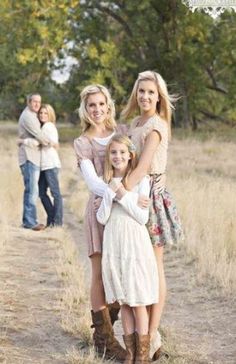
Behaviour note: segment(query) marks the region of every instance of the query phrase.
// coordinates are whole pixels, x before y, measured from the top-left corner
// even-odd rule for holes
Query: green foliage
[[[43,0],[39,1],[23,0],[14,1],[10,0],[4,0],[1,2],[0,15],[0,67],[1,102],[0,106],[3,116],[7,115],[13,111],[6,108],[2,105],[20,105],[25,99],[25,95],[35,90],[39,91],[43,90],[48,81],[51,72],[50,68],[58,54],[66,45],[70,30],[70,20],[73,16],[73,9],[78,5],[78,1],[52,0]]]
[[[138,2],[127,0],[107,1],[91,0],[81,1],[51,0],[37,1],[21,0],[17,1],[3,0],[1,5],[0,42],[0,78],[2,103],[6,104],[7,100],[12,100],[14,105],[21,104],[25,94],[37,88],[49,102],[53,102],[60,115],[73,112],[79,106],[79,94],[82,88],[89,83],[103,83],[109,88],[116,102],[118,113],[126,101],[138,72],[148,69],[160,72],[168,84],[171,93],[177,93],[182,97],[177,105],[174,120],[177,126],[195,126],[203,120],[222,120],[231,125],[236,123],[236,53],[235,49],[236,39],[235,25],[236,13],[225,12],[216,22],[206,14],[198,12],[192,13],[178,0],[145,0]],[[50,78],[51,71],[55,67],[55,59],[62,59],[68,55],[72,56],[79,61],[71,70],[70,79],[63,85],[55,85]]]

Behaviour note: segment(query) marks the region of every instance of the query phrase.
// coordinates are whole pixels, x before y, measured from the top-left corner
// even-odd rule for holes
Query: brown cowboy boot
[[[135,364],[146,364],[150,363],[149,355],[150,347],[150,335],[140,335],[136,333],[136,353]]]
[[[120,306],[118,302],[116,302],[108,305],[109,313],[111,321],[112,326],[114,325],[115,321],[117,321],[119,319],[118,316],[120,310]]]
[[[135,333],[128,335],[123,335],[123,339],[125,344],[127,353],[125,362],[123,363],[126,364],[134,364],[135,357],[136,345],[136,340]]]
[[[126,355],[126,351],[124,349],[119,343],[115,337],[109,314],[108,308],[104,308],[104,309],[97,312],[91,311],[93,324],[91,327],[95,329],[93,334],[93,338],[95,349],[99,355],[107,359],[115,359],[123,363],[125,359]]]

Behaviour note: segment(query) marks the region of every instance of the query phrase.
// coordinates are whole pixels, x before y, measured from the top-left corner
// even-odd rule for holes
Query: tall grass
[[[236,292],[236,227],[234,222],[236,214],[236,205],[234,201],[236,194],[236,171],[234,159],[236,152],[236,143],[220,143],[215,140],[201,141],[187,140],[174,140],[170,146],[167,179],[167,184],[174,196],[182,219],[185,233],[185,239],[183,247],[186,251],[186,257],[192,257],[198,266],[199,279],[203,282],[209,277],[214,284],[228,293]],[[68,362],[73,363],[103,363],[95,355],[91,345],[91,332],[90,325],[88,289],[85,284],[84,273],[78,253],[78,249],[68,231],[60,229],[53,232],[50,238],[58,245],[57,273],[64,282],[64,287],[59,308],[61,312],[61,323],[65,331],[78,338],[79,351],[75,349],[68,353]],[[23,184],[17,161],[17,149],[14,138],[1,138],[0,149],[1,154],[0,165],[2,173],[0,181],[0,226],[1,232],[0,249],[1,253],[10,237],[10,229],[20,226],[21,221]],[[63,166],[60,176],[60,183],[66,205],[73,213],[78,223],[82,221],[88,196],[88,191],[77,168],[75,155],[72,146],[65,144],[59,150]],[[169,363],[181,363],[194,362],[183,357],[179,358],[175,357]],[[85,346],[89,347],[88,351],[83,350]],[[169,349],[173,355],[173,349]],[[159,363],[164,363],[164,359]]]
[[[236,214],[236,207],[234,195],[236,197],[236,171],[234,157],[236,150],[236,145],[232,143],[220,143],[215,140],[200,142],[187,140],[185,141],[174,141],[170,149],[170,161],[168,169],[168,184],[176,199],[181,216],[185,232],[185,239],[184,246],[188,255],[196,258],[198,266],[199,278],[203,279],[209,276],[214,284],[219,286],[228,293],[236,291],[236,226],[234,222]]]

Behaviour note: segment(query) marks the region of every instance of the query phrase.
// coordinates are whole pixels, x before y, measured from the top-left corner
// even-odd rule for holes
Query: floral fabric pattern
[[[150,213],[149,220],[147,226],[153,246],[163,246],[167,244],[176,244],[183,239],[183,233],[180,220],[175,203],[170,193],[165,189],[163,192],[159,193],[155,187],[155,176],[151,176],[151,192],[150,196],[151,200]]]

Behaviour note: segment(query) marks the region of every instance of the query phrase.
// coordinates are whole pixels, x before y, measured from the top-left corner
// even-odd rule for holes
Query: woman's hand
[[[112,189],[112,191],[116,193],[118,189],[122,186],[123,186],[121,182],[117,180],[113,179],[109,184],[108,187]]]
[[[145,209],[147,209],[148,208],[150,203],[150,199],[146,196],[142,195],[140,195],[138,199],[137,204],[140,208]]]
[[[97,212],[101,204],[102,200],[102,198],[101,197],[97,197],[97,199],[96,197],[93,203],[95,213],[96,212]]]

